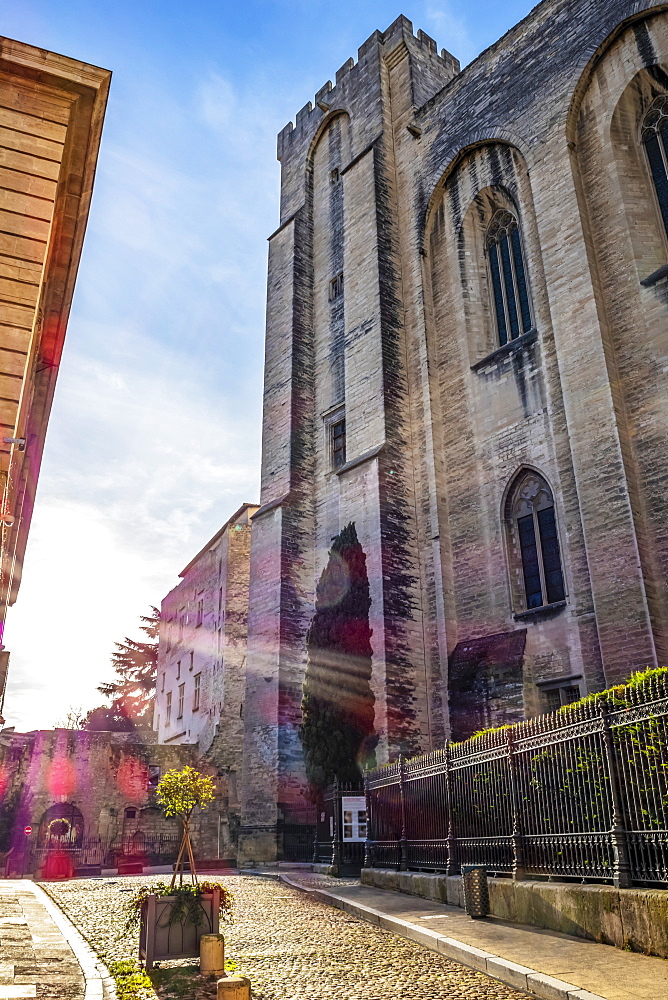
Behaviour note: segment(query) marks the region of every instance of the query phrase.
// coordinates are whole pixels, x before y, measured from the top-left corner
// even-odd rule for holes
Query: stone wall
[[[215,777],[215,770],[199,761],[196,747],[166,746],[143,742],[132,734],[59,729],[21,734],[4,732],[0,741],[0,798],[6,810],[12,802],[14,792],[18,792],[11,841],[18,859],[27,843],[34,861],[42,844],[45,814],[51,807],[68,804],[82,819],[81,837],[88,841],[99,838],[103,846],[130,840],[137,833],[152,836],[178,837],[181,829],[177,820],[165,818],[156,800],[155,783],[170,769],[182,769],[186,764]],[[225,806],[221,792],[208,810],[195,812],[192,830],[196,857],[209,859],[218,857],[219,815]],[[23,832],[25,825],[31,825],[34,833],[26,840]]]
[[[467,660],[472,690],[485,689],[484,721],[490,726],[547,710],[551,699],[599,689],[664,658],[668,623],[668,524],[662,490],[665,469],[668,345],[665,281],[647,288],[639,282],[666,261],[668,248],[637,127],[652,97],[668,90],[668,18],[662,9],[623,0],[600,5],[547,0],[465,69],[402,16],[384,32],[375,32],[335,76],[278,136],[282,176],[281,226],[270,240],[261,508],[254,521],[243,812],[243,835],[262,844],[263,858],[275,857],[281,808],[304,787],[296,728],[314,591],[333,535],[353,520],[367,557],[372,599],[373,673],[379,760],[440,746],[450,733],[448,670],[466,644],[488,645],[504,634],[525,634],[521,663]],[[528,607],[511,497],[527,475],[539,476],[553,504],[565,595]],[[504,346],[499,342],[485,238],[488,224],[499,210],[518,219],[533,326]],[[346,464],[333,466],[331,421],[346,419]],[[342,265],[343,301],[329,293]]]

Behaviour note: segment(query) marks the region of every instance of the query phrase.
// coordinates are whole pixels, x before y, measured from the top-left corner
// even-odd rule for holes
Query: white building
[[[259,506],[245,503],[224,525],[180,573],[181,582],[162,600],[154,722],[159,744],[199,744],[200,751],[229,773],[239,768],[242,743],[249,581],[251,518]]]

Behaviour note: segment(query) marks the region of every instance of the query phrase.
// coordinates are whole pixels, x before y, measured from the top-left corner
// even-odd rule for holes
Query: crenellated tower
[[[428,748],[445,733],[440,695],[430,703],[431,675],[437,668],[425,641],[416,501],[412,464],[409,401],[405,364],[404,311],[395,154],[397,143],[414,143],[420,131],[413,121],[415,112],[459,72],[458,61],[421,30],[415,36],[410,22],[402,15],[385,32],[375,31],[336,74],[277,136],[281,166],[281,225],[270,238],[265,372],[261,507],[253,519],[252,569],[244,756],[242,858],[271,858],[280,816],[300,796],[304,784],[301,748],[297,734],[305,663],[305,636],[313,615],[315,586],[326,561],[331,537],[353,520],[367,558],[372,598],[373,672],[379,759]]]

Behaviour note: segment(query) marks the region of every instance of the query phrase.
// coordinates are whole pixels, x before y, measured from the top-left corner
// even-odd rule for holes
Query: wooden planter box
[[[219,933],[219,922],[220,892],[216,890],[212,893],[202,895],[200,902],[202,913],[202,921],[198,925],[188,918],[170,923],[170,918],[176,899],[172,896],[158,896],[154,894],[147,896],[142,905],[140,928],[139,957],[144,963],[146,969],[150,970],[156,960],[199,957],[199,942],[202,935]]]

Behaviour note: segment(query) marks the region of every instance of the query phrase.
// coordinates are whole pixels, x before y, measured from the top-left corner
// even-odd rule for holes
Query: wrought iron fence
[[[492,873],[520,878],[539,877],[660,886],[668,885],[668,679],[654,675],[638,686],[619,689],[613,699],[587,702],[409,760],[403,759],[365,774],[365,787],[369,820],[366,865],[459,873],[462,864],[483,864]]]
[[[301,804],[292,804],[283,808],[282,834],[284,860],[291,862],[304,862],[309,863],[313,861],[317,816],[316,807],[308,802]]]
[[[359,787],[336,783],[327,788],[318,807],[304,803],[298,806],[283,807],[282,839],[284,860],[295,862],[313,862],[331,865],[342,874],[349,874],[361,869],[364,859],[365,843],[347,840],[342,829],[342,797],[363,794]]]
[[[58,840],[51,838],[32,847],[29,856],[16,862],[14,868],[21,862],[27,871],[42,871],[48,867],[49,858],[70,859],[69,865],[65,866],[67,870],[73,871],[91,868],[114,868],[123,859],[141,861],[145,866],[166,864],[174,862],[177,856],[180,843],[180,834],[135,834],[130,836],[120,837],[110,841],[95,837],[85,837],[78,841]]]

